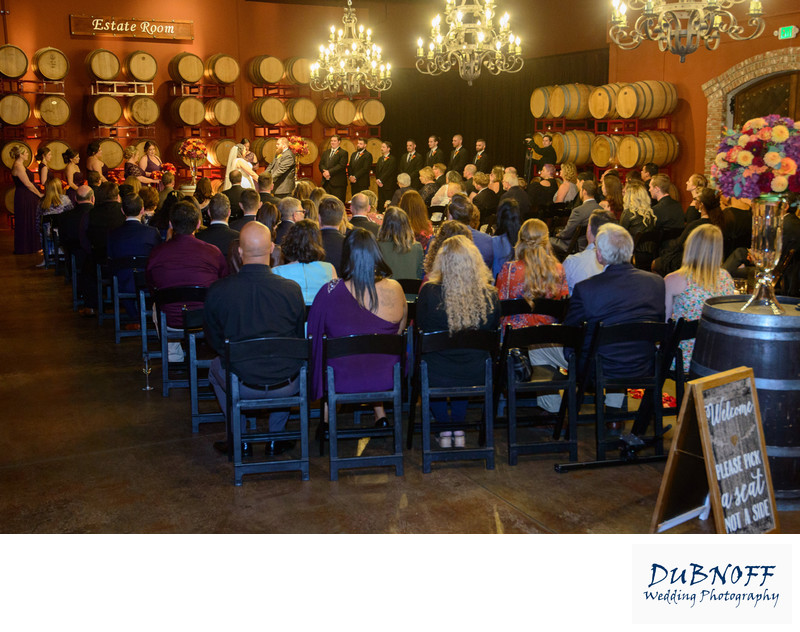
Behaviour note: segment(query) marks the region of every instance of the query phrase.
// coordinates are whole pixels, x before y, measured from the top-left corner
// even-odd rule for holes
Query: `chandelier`
[[[383,63],[381,57],[381,47],[372,42],[372,31],[360,25],[356,31],[357,20],[350,0],[348,0],[342,21],[345,29],[330,26],[329,42],[319,47],[319,58],[311,67],[310,87],[318,91],[330,90],[334,92],[340,89],[351,98],[359,93],[362,85],[370,90],[378,92],[389,89],[391,85],[391,65]]]
[[[441,18],[438,14],[433,20],[427,52],[423,49],[423,38],[418,39],[416,68],[424,74],[437,75],[448,71],[457,64],[461,78],[467,81],[469,85],[480,76],[482,66],[494,75],[504,72],[517,73],[524,64],[521,56],[520,39],[512,34],[509,27],[509,17],[507,13],[500,18],[497,29],[494,24],[495,13],[494,0],[446,0],[445,20],[449,28],[445,36],[440,31]]]
[[[680,61],[684,63],[686,55],[696,51],[702,42],[709,51],[718,48],[721,34],[726,33],[733,39],[738,41],[749,40],[759,36],[764,30],[762,3],[757,0],[751,0],[747,14],[749,24],[754,30],[749,34],[744,34],[745,26],[740,26],[729,9],[748,0],[707,0],[703,1],[681,0],[627,0],[631,9],[643,11],[632,27],[628,26],[626,13],[629,6],[619,0],[612,0],[613,9],[609,34],[613,42],[623,49],[634,49],[645,39],[657,42],[661,51],[667,51],[680,56]]]

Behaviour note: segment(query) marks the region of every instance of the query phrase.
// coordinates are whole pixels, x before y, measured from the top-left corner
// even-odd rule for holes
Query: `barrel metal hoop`
[[[800,380],[774,379],[755,377],[756,388],[768,391],[800,391]],[[690,372],[694,373],[702,377],[706,377],[721,372],[717,369],[712,369],[704,366],[692,360],[690,368]]]
[[[800,458],[800,447],[786,446],[777,446],[767,445],[766,449],[768,457],[781,457]]]
[[[746,331],[755,335],[747,337],[757,339],[784,340],[790,341],[797,340],[800,328],[796,327],[787,328],[769,327],[763,327],[750,324],[733,323],[719,320],[704,315],[701,322],[700,327],[706,327],[708,330],[723,334],[725,329],[732,329],[740,331]],[[763,337],[757,334],[768,334],[769,338]]]

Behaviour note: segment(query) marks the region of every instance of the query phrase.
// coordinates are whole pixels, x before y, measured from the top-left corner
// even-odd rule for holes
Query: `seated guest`
[[[658,275],[635,268],[630,262],[633,250],[633,239],[627,231],[617,224],[607,223],[600,228],[596,237],[596,253],[599,264],[606,267],[602,272],[576,284],[564,323],[569,326],[579,326],[586,322],[587,326],[581,357],[582,369],[588,361],[594,329],[599,322],[609,325],[644,321],[663,322],[665,314],[663,302],[665,297],[664,280]],[[653,355],[650,345],[636,342],[627,342],[605,347],[600,355],[605,375],[611,377],[630,375],[644,375],[652,371]],[[566,368],[567,365],[562,348],[536,348],[530,352],[532,365],[548,364]],[[550,412],[557,412],[560,406],[560,395],[545,395],[537,398],[539,405]],[[624,401],[625,393],[609,393],[606,397],[607,406],[620,407]]]
[[[273,272],[279,276],[295,281],[301,288],[305,305],[311,305],[319,289],[332,280],[338,278],[334,266],[324,260],[325,256],[320,230],[316,223],[308,219],[304,219],[292,225],[290,229],[284,238],[281,248],[285,264],[273,268]]]
[[[690,176],[686,183],[686,191],[689,192],[692,197],[692,203],[687,209],[685,215],[685,223],[688,224],[700,218],[700,214],[695,201],[696,199],[702,189],[708,187],[708,181],[704,174],[695,173]]]
[[[595,235],[605,223],[617,223],[612,213],[599,207],[591,213],[587,227],[587,247],[579,253],[570,255],[564,260],[563,265],[565,271],[570,297],[576,284],[603,271],[603,267],[599,263],[596,256]]]
[[[87,233],[95,262],[104,262],[107,258],[108,232],[123,225],[125,218],[122,210],[118,184],[108,181],[102,184],[95,206],[89,212]]]
[[[269,202],[277,206],[279,202],[279,198],[275,197],[272,192],[274,185],[271,173],[265,171],[258,176],[257,187],[261,201],[264,203]]]
[[[578,190],[578,194],[581,204],[573,209],[571,212],[566,225],[550,240],[551,244],[556,251],[566,254],[574,234],[582,226],[586,226],[593,211],[602,207],[595,201],[596,186],[593,181],[587,180],[582,182]],[[585,237],[579,239],[577,243],[578,252],[586,247],[587,241]]]
[[[373,234],[373,236],[377,236],[379,229],[379,225],[368,218],[367,214],[370,210],[369,198],[362,193],[358,193],[351,198],[350,203],[350,208],[352,216],[350,221],[354,227],[364,228]]]
[[[416,241],[407,215],[401,208],[392,206],[386,210],[383,223],[378,234],[378,245],[385,261],[392,271],[392,279],[421,279],[423,275],[423,262],[424,254],[422,246]]]
[[[724,242],[724,255],[727,259],[736,248],[750,248],[752,241],[752,213],[750,200],[721,196],[720,202],[724,218],[723,238]]]
[[[434,179],[437,189],[442,187],[447,181],[446,177],[447,171],[447,166],[443,163],[436,163],[430,166],[433,171]]]
[[[543,221],[536,219],[529,219],[521,226],[515,249],[515,259],[504,264],[497,278],[497,287],[500,300],[523,298],[532,306],[536,298],[561,299],[568,297],[568,287],[564,270],[553,254],[549,239],[547,226]],[[517,328],[555,323],[555,318],[539,314],[520,314],[502,318],[501,327],[508,325]]]
[[[163,187],[159,193],[159,199],[158,210],[162,207],[167,197],[174,189],[175,175],[169,171],[162,174],[161,185]]]
[[[234,230],[240,231],[246,223],[256,220],[257,213],[262,204],[259,194],[254,189],[245,189],[240,196],[239,206],[241,211],[241,216],[230,224]]]
[[[503,193],[502,181],[505,173],[503,166],[497,165],[491,168],[489,175],[490,177],[489,189],[491,190],[499,196]]]
[[[263,202],[256,215],[256,220],[266,226],[270,231],[273,241],[273,247],[270,264],[273,268],[282,263],[283,261],[281,246],[275,245],[274,241],[277,231],[277,227],[279,223],[279,214],[278,207],[270,202]]]
[[[426,332],[449,331],[451,335],[459,332],[473,330],[497,330],[501,314],[496,290],[491,283],[491,272],[482,262],[482,256],[473,243],[466,236],[454,236],[445,240],[437,254],[428,281],[421,287],[417,302],[416,322],[420,330]],[[476,350],[450,350],[426,354],[424,358],[428,365],[430,385],[435,387],[479,385],[484,383],[487,353]],[[438,423],[465,421],[468,399],[450,399],[450,415],[447,411],[449,401],[441,399],[430,401],[431,412]],[[464,431],[444,431],[438,434],[439,447],[465,447]]]
[[[244,227],[240,235],[238,250],[243,264],[240,271],[215,283],[209,288],[204,307],[206,340],[218,355],[211,363],[209,378],[222,411],[226,416],[226,371],[231,367],[240,379],[239,392],[242,399],[280,398],[297,394],[299,387],[298,373],[302,362],[294,359],[255,360],[239,366],[228,367],[224,365],[224,341],[228,339],[234,342],[260,337],[303,338],[305,310],[302,294],[298,284],[271,273],[269,265],[272,242],[269,230],[258,222],[251,222]],[[269,416],[269,431],[274,432],[283,430],[289,417],[289,411],[272,410]],[[293,447],[293,442],[276,441],[267,443],[267,456],[282,454]],[[228,446],[225,442],[215,443],[215,448],[227,454]],[[252,446],[244,445],[243,456],[252,455]],[[259,388],[253,385],[269,386],[287,383],[277,388]]]
[[[171,239],[157,246],[151,251],[146,268],[146,280],[151,289],[162,289],[183,286],[210,286],[214,281],[227,275],[228,271],[226,259],[217,247],[201,241],[194,236],[202,221],[200,212],[192,203],[180,201],[173,206],[170,213],[170,223],[173,233]],[[168,329],[181,330],[183,326],[182,321],[181,304],[165,305],[164,310]],[[180,342],[169,342],[169,362],[181,362],[185,358]],[[202,303],[188,303],[187,308],[192,309],[202,308]]]
[[[550,208],[558,192],[559,183],[555,177],[556,172],[554,164],[543,164],[540,174],[540,179],[537,181],[532,181],[527,188],[527,193],[533,213],[539,217],[547,217],[551,216],[551,212]],[[531,214],[524,214],[523,219],[529,219]]]
[[[474,176],[477,171],[476,165],[472,164],[467,164],[464,168],[462,173],[463,179],[463,188],[465,193],[470,197],[475,191],[473,180]]]
[[[458,194],[453,197],[448,206],[448,214],[449,218],[457,221],[468,227],[472,235],[473,241],[480,252],[487,267],[491,271],[494,257],[492,237],[469,226],[472,216],[473,206],[465,194]]]
[[[426,205],[430,207],[434,196],[439,188],[436,183],[436,178],[435,178],[432,167],[425,167],[419,171],[419,177],[421,185],[419,192]]]
[[[337,275],[341,275],[342,252],[345,235],[339,228],[345,216],[345,206],[337,197],[326,195],[319,201],[319,209],[322,245],[325,252],[324,260],[333,265]]]
[[[677,320],[682,317],[687,320],[696,320],[700,318],[704,302],[710,297],[735,294],[733,279],[730,274],[722,268],[723,239],[721,230],[716,226],[707,224],[696,227],[689,236],[685,245],[681,267],[676,271],[667,275],[664,281],[666,290],[665,299],[665,317]],[[694,345],[694,339],[680,342],[683,354],[684,370],[688,372]]]
[[[211,222],[208,228],[197,233],[197,238],[202,241],[216,246],[221,251],[223,255],[227,257],[229,253],[232,241],[239,238],[239,231],[233,229],[229,227],[228,223],[230,215],[230,202],[228,197],[219,192],[210,199],[209,208]]]
[[[360,193],[367,197],[369,205],[369,209],[367,213],[367,218],[381,226],[383,209],[378,212],[378,197],[376,193],[369,189],[363,189]]]
[[[230,182],[230,187],[221,192],[229,198],[231,205],[231,219],[234,220],[239,218],[243,214],[239,205],[241,195],[245,189],[241,184],[242,180],[242,172],[235,168],[228,173],[228,178]]]
[[[308,317],[308,333],[313,342],[313,399],[324,397],[323,335],[331,338],[367,334],[401,334],[405,329],[407,314],[406,298],[399,283],[389,277],[391,271],[382,258],[376,240],[369,231],[356,227],[345,238],[342,256],[342,278],[334,280],[320,290],[313,302]],[[396,356],[370,355],[339,358],[328,362],[335,370],[337,392],[362,392],[390,390],[393,383],[393,367],[398,360]],[[383,405],[376,405],[375,409],[376,425],[382,427],[389,426]]]
[[[445,182],[435,193],[431,201],[431,206],[442,206],[447,204],[454,194],[459,193],[464,193],[463,186],[463,180],[460,174],[454,171],[450,171],[445,174]]]
[[[428,210],[421,196],[418,192],[412,190],[406,192],[401,198],[398,206],[405,211],[408,216],[415,240],[421,244],[423,251],[427,251],[428,246],[433,235],[433,227],[428,215]]]
[[[393,194],[391,200],[385,205],[398,205],[400,199],[405,192],[412,190],[411,183],[411,178],[409,174],[401,172],[397,176],[397,187]]]
[[[577,175],[577,171],[574,163],[563,163],[561,166],[560,175],[562,182],[559,186],[553,198],[553,203],[569,203],[578,197]]]
[[[492,238],[493,258],[492,273],[495,280],[507,261],[512,260],[514,253],[514,248],[517,243],[521,222],[518,205],[514,199],[505,199],[497,208],[497,224],[494,236]]]
[[[658,174],[651,177],[649,183],[649,190],[652,198],[656,200],[653,210],[656,218],[655,228],[660,230],[671,229],[683,229],[684,225],[684,212],[679,202],[670,197],[669,192],[672,184],[668,176],[664,174]]]
[[[650,203],[650,196],[644,184],[637,181],[631,181],[626,184],[623,199],[623,205],[624,209],[620,219],[620,225],[627,230],[635,238],[638,234],[655,229],[656,219]]]
[[[423,263],[423,267],[425,275],[422,279],[426,280],[431,272],[437,255],[440,248],[444,241],[450,237],[457,235],[462,235],[472,239],[472,234],[469,227],[461,223],[454,220],[446,220],[441,225],[431,241]]]
[[[158,191],[152,187],[145,187],[141,189],[139,194],[143,202],[144,215],[142,220],[145,224],[149,224],[150,219],[154,216],[158,203]]]
[[[210,222],[209,206],[210,200],[214,195],[210,179],[207,176],[202,178],[198,179],[193,197],[194,197],[203,217],[203,222],[204,226],[208,226]]]
[[[495,222],[495,216],[499,202],[499,196],[488,187],[489,183],[489,175],[478,171],[473,177],[473,183],[475,191],[470,195],[470,199],[478,209],[480,214],[480,221],[481,225],[486,224],[492,227]]]
[[[534,210],[531,204],[531,200],[527,192],[519,186],[519,179],[515,171],[511,172],[505,172],[502,178],[502,186],[504,191],[499,198],[499,202],[511,198],[517,201],[520,212],[520,219],[524,221],[534,216]]]
[[[603,199],[600,204],[604,208],[611,211],[619,222],[624,209],[624,201],[621,181],[619,177],[612,173],[607,173],[602,177],[601,184],[601,188]]]
[[[294,197],[286,197],[281,199],[278,205],[278,209],[281,217],[281,221],[276,230],[276,237],[275,241],[276,245],[280,245],[283,239],[293,224],[297,221],[305,218],[300,200]]]

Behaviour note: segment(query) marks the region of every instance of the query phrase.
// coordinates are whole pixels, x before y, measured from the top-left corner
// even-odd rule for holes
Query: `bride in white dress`
[[[255,189],[258,176],[248,161],[244,159],[245,149],[242,144],[236,144],[230,151],[226,168],[224,185],[222,190],[227,190],[232,186],[230,180],[229,175],[233,170],[237,170],[242,174],[241,187],[246,188]]]

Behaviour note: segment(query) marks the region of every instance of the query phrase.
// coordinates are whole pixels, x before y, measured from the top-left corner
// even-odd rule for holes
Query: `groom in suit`
[[[282,198],[292,194],[295,184],[295,176],[296,170],[294,157],[288,146],[288,140],[285,136],[277,139],[276,150],[276,155],[267,170],[272,176],[274,188],[272,193],[278,198]]]
[[[340,147],[340,138],[337,134],[330,137],[330,149],[324,152],[320,158],[319,168],[323,178],[323,187],[327,193],[336,197],[344,203],[346,194],[347,182],[347,175],[348,153]]]
[[[366,141],[362,138],[357,139],[357,149],[350,157],[348,168],[349,179],[351,188],[351,196],[369,188],[370,182],[370,171],[372,164],[372,156],[366,149]]]

